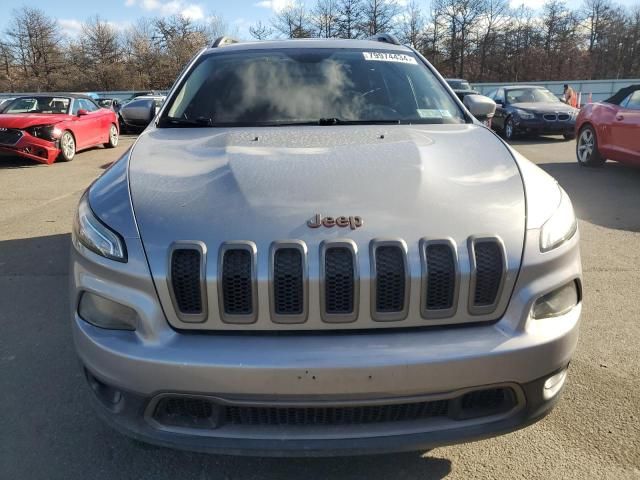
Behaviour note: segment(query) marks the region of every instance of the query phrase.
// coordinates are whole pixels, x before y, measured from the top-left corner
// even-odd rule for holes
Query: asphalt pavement
[[[99,148],[79,154],[73,162],[43,166],[25,160],[0,158],[0,480],[9,479],[305,479],[350,479],[532,478],[618,479],[640,477],[640,170],[609,162],[601,169],[582,169],[575,163],[574,144],[550,137],[514,142],[515,148],[559,180],[570,195],[579,218],[584,272],[584,305],[579,346],[571,367],[563,399],[555,410],[542,421],[526,429],[497,438],[422,452],[347,458],[288,459],[229,457],[182,452],[139,444],[111,430],[94,415],[72,342],[67,300],[69,231],[77,202],[83,190],[131,145],[134,137],[123,137],[115,150]]]

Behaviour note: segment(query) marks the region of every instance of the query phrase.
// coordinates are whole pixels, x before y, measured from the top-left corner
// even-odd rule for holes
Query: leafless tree
[[[396,18],[402,10],[396,0],[363,0],[363,9],[362,21],[359,28],[364,36],[370,36],[379,33],[394,33]]]
[[[281,34],[289,38],[305,38],[311,36],[311,30],[310,17],[303,2],[297,3],[292,3],[276,13],[272,21],[273,27]]]
[[[332,38],[338,36],[338,21],[339,19],[338,0],[317,0],[316,4],[312,11],[311,18],[311,22],[317,36],[323,38]]]
[[[362,0],[338,0],[337,7],[337,28],[338,36],[342,38],[349,39],[358,38],[360,35],[359,27],[362,23],[364,14]]]
[[[259,21],[249,27],[249,32],[252,37],[257,40],[264,40],[269,38],[273,36],[273,28],[266,24],[261,21]]]
[[[411,0],[406,6],[398,22],[398,29],[401,41],[405,44],[412,46],[414,48],[420,48],[423,44],[423,38],[425,34],[425,21],[424,16],[420,7],[416,0]]]

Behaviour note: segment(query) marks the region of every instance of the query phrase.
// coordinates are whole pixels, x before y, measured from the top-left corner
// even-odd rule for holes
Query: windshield
[[[447,80],[448,83],[451,87],[452,88],[456,90],[470,90],[472,89],[469,83],[465,80]]]
[[[67,114],[69,109],[70,99],[62,97],[44,97],[21,97],[16,99],[5,108],[3,112],[5,114],[33,113],[44,114]]]
[[[204,56],[188,75],[186,80],[172,98],[157,126],[161,127],[202,125],[209,126],[307,124],[327,124],[336,125],[342,122],[443,123],[464,123],[465,116],[435,77],[412,53],[381,51],[310,49],[284,49],[279,50],[216,54]]]
[[[561,102],[553,93],[546,89],[538,88],[530,88],[528,89],[518,89],[508,90],[506,93],[507,103],[511,104],[516,103],[539,103],[543,102],[548,103]]]

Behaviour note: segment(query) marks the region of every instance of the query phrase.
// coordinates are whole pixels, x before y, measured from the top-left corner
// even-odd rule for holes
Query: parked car
[[[147,127],[164,101],[165,96],[142,96],[135,98],[121,107],[118,112],[120,124],[123,131],[140,131]]]
[[[620,90],[614,95],[603,102],[588,104],[582,108],[576,122],[576,130],[578,138],[576,145],[576,154],[579,165],[597,167],[603,165],[607,158],[632,165],[640,166],[640,85],[633,85]]]
[[[555,180],[523,157],[479,123],[496,108],[486,97],[468,95],[468,111],[421,54],[380,34],[381,41],[351,40],[275,41],[235,43],[203,50],[187,67],[152,124],[122,159],[109,168],[82,196],[74,223],[70,271],[73,336],[99,416],[136,439],[178,448],[251,455],[323,455],[418,450],[506,433],[540,420],[557,403],[578,338],[582,280],[576,219],[568,196]]]
[[[104,98],[100,97],[102,98],[97,98],[95,101],[99,106],[103,108],[107,108],[113,110],[114,112],[118,112],[121,106],[121,103],[119,99],[113,98]]]
[[[52,95],[43,94],[18,97],[6,106],[0,115],[0,152],[23,157],[43,163],[50,164],[58,159],[62,161],[72,161],[78,151],[98,145],[113,147],[117,145],[119,132],[116,115],[113,111],[98,107],[91,98],[83,95],[68,94]]]
[[[3,98],[0,98],[0,112],[1,114],[2,110],[16,97],[7,97]]]
[[[539,134],[563,135],[566,140],[575,138],[575,121],[579,110],[563,103],[551,92],[544,87],[519,85],[501,87],[488,93],[487,96],[493,99],[497,105],[496,113],[492,121],[492,128],[501,133],[508,141],[521,134],[541,135]]]
[[[472,88],[468,81],[463,79],[451,78],[446,79],[446,81],[460,99],[460,100],[464,100],[464,96],[471,94],[480,94],[480,92]]]

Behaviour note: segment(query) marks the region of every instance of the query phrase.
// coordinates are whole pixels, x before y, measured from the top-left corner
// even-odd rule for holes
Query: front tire
[[[109,141],[103,145],[105,146],[103,147],[110,148],[114,148],[118,145],[119,139],[118,133],[118,129],[115,124],[111,124],[109,131]]]
[[[504,129],[504,136],[506,140],[510,141],[514,139],[516,135],[515,130],[515,126],[512,118],[510,117],[506,119]]]
[[[582,166],[589,167],[600,167],[605,163],[606,159],[602,157],[598,150],[596,134],[593,128],[589,124],[581,129],[576,144],[576,155],[578,163]]]
[[[71,132],[67,130],[63,132],[60,138],[60,153],[57,159],[63,162],[70,162],[75,158],[76,150],[75,138]]]

